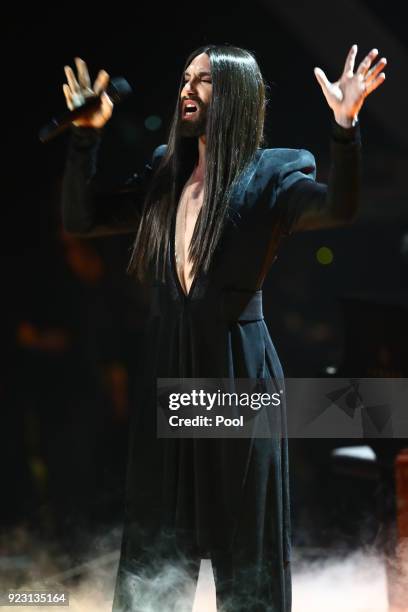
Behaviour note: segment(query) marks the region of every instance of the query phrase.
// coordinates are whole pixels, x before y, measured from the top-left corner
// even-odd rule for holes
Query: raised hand
[[[105,91],[109,82],[109,74],[104,70],[100,70],[92,87],[87,66],[85,62],[77,56],[74,60],[76,65],[78,77],[75,76],[74,72],[70,66],[65,66],[64,69],[68,83],[63,83],[63,90],[68,108],[72,110],[77,107],[82,105],[88,97],[102,94],[100,107],[96,110],[90,111],[89,115],[84,117],[79,118],[72,123],[77,126],[100,128],[104,126],[111,116],[113,111],[113,103]]]
[[[387,63],[386,58],[381,58],[376,64],[372,65],[373,62],[378,55],[378,49],[372,49],[362,61],[354,73],[354,68],[357,51],[357,45],[353,45],[350,50],[347,57],[342,75],[336,82],[331,83],[327,78],[324,72],[319,68],[314,69],[315,76],[321,87],[328,104],[333,111],[335,116],[336,122],[344,127],[349,127],[355,124],[358,119],[358,114],[363,105],[365,98],[369,95],[383,83],[385,79],[385,75],[383,71]]]

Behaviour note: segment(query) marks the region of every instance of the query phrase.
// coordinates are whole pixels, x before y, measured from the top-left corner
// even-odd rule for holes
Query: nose
[[[191,93],[195,93],[196,91],[196,82],[194,78],[192,77],[187,81],[185,83],[183,89],[183,91],[185,95],[189,95]]]

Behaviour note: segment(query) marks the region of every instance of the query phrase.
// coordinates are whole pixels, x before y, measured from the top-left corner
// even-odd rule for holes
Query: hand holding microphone
[[[93,128],[101,128],[108,122],[112,115],[114,104],[120,101],[131,93],[131,88],[127,81],[120,77],[110,80],[109,74],[104,70],[100,70],[92,87],[87,66],[83,60],[76,56],[75,60],[78,76],[76,77],[70,65],[64,67],[68,83],[63,84],[63,91],[69,111],[53,119],[39,130],[39,138],[44,143],[49,141],[72,125]]]
[[[68,83],[63,84],[63,90],[68,108],[72,111],[78,107],[82,107],[90,97],[100,96],[100,103],[96,109],[90,109],[86,116],[82,116],[72,122],[75,126],[86,127],[100,128],[105,125],[112,115],[113,109],[113,103],[106,92],[109,82],[109,74],[104,70],[100,70],[94,83],[92,89],[88,69],[86,63],[80,58],[76,57],[75,62],[78,74],[78,78],[76,78],[74,72],[70,66],[65,66],[64,69]]]

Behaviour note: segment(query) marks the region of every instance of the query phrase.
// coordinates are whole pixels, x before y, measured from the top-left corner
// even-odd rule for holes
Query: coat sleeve
[[[300,231],[333,227],[345,225],[353,221],[358,210],[361,178],[361,145],[359,125],[351,128],[344,128],[333,122],[331,145],[331,159],[328,183],[324,184],[315,181],[315,161],[313,156],[310,152],[303,150],[292,150],[291,158],[284,163],[279,172],[276,204],[282,215],[284,230],[287,234]]]
[[[69,233],[84,237],[90,237],[135,232],[139,224],[144,198],[148,189],[151,177],[165,153],[166,145],[161,145],[155,149],[151,163],[146,165],[140,174],[136,173],[115,190],[108,192],[104,191],[98,184],[98,153],[101,142],[103,129],[73,127],[68,152],[62,184],[61,204],[63,228]]]

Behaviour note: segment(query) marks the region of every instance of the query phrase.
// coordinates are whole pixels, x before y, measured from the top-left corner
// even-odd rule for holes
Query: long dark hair
[[[197,219],[190,245],[189,258],[192,263],[192,276],[200,269],[207,271],[221,235],[228,209],[229,198],[233,187],[239,176],[253,158],[256,151],[262,144],[265,112],[265,84],[254,55],[249,51],[229,45],[209,45],[198,49],[191,53],[186,62],[179,88],[177,102],[170,130],[166,152],[158,168],[145,200],[141,219],[127,271],[134,274],[142,281],[153,266],[155,276],[164,280],[166,255],[169,246],[171,226],[182,189],[192,172],[198,160],[198,147],[197,138],[180,137],[180,97],[184,84],[184,72],[194,58],[202,53],[206,53],[210,60],[212,84],[212,95],[208,110],[206,129],[206,164],[204,182],[203,204]]]

